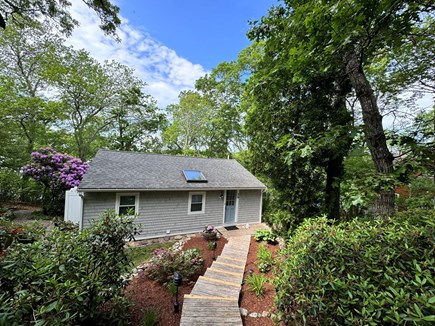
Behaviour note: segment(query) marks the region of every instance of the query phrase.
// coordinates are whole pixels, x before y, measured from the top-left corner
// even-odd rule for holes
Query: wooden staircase
[[[244,274],[245,266],[250,243],[250,235],[244,235],[229,239],[221,254],[206,271],[204,276],[200,276],[190,294],[184,296],[180,326],[187,326],[234,325],[243,326],[240,314],[238,301]]]

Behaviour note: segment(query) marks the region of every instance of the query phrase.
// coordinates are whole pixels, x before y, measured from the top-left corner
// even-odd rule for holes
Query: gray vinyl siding
[[[139,212],[137,222],[142,224],[142,229],[141,234],[136,238],[149,238],[177,234],[190,233],[202,231],[205,225],[212,224],[210,225],[219,226],[223,225],[224,212],[224,203],[220,196],[222,191],[206,191],[205,209],[204,213],[194,214],[188,214],[189,191],[148,191],[150,192],[139,192]],[[103,211],[107,209],[115,209],[116,201],[116,192],[108,193],[102,192],[98,193],[86,192],[84,196],[83,227],[88,227],[90,220],[98,218]],[[237,223],[250,223],[259,222],[261,190],[255,190],[251,191],[240,191],[238,205],[238,218]]]
[[[83,214],[83,227],[85,228],[89,226],[91,220],[99,218],[102,212],[108,209],[115,209],[116,193],[84,193]]]
[[[261,208],[261,190],[240,190],[239,194],[238,205],[239,205],[238,210],[238,214],[237,223],[243,224],[248,223],[259,223],[261,220],[260,210]]]

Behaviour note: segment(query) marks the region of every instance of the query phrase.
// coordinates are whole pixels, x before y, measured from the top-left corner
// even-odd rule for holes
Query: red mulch
[[[135,326],[139,326],[143,317],[143,309],[150,307],[155,307],[159,314],[159,321],[158,325],[167,326],[178,326],[180,322],[183,299],[185,294],[189,294],[193,287],[194,283],[188,284],[183,284],[179,289],[180,313],[174,313],[174,305],[175,300],[174,296],[168,289],[156,282],[148,279],[145,275],[135,277],[125,290],[126,297],[132,299],[134,304],[130,311],[131,325]],[[195,282],[199,276],[204,274],[206,269],[212,264],[213,251],[208,249],[208,242],[201,237],[193,237],[183,246],[183,250],[194,248],[200,249],[203,255],[204,261],[203,270],[194,278]],[[224,245],[229,241],[224,238],[217,240],[216,255],[220,255]]]
[[[179,289],[180,312],[175,314],[173,310],[174,296],[164,287],[158,283],[150,280],[143,275],[134,279],[126,289],[126,297],[132,299],[134,304],[130,311],[131,319],[131,325],[136,326],[140,326],[143,315],[143,309],[150,307],[155,307],[159,314],[159,321],[158,325],[167,326],[178,326],[180,321],[184,294],[190,293],[193,287],[194,283],[188,284],[183,284]],[[249,313],[254,312],[261,313],[264,311],[270,311],[275,297],[275,290],[270,284],[266,284],[265,289],[265,295],[259,298],[247,289],[246,285],[242,285],[241,299],[240,306],[248,310]],[[183,246],[183,250],[191,248],[197,248],[202,251],[204,260],[204,266],[202,270],[195,279],[204,274],[206,269],[212,264],[213,251],[208,249],[208,242],[201,237],[194,237]],[[258,247],[258,243],[251,236],[251,243],[244,275],[249,275],[249,270],[253,269],[255,273],[258,273],[258,269],[255,264]],[[271,319],[267,318],[242,317],[244,326],[262,326],[275,325]],[[224,238],[217,240],[218,244],[216,254],[220,255],[224,245],[229,241]],[[268,248],[275,254],[278,250],[278,246],[268,244]],[[265,275],[269,278],[273,276],[272,271]]]
[[[255,312],[260,314],[264,311],[271,311],[275,296],[275,289],[271,284],[267,283],[265,285],[265,294],[261,297],[257,297],[256,294],[248,290],[248,286],[245,284],[242,286],[240,307],[247,309],[249,313]],[[254,237],[251,237],[250,249],[248,255],[245,270],[245,275],[249,275],[249,270],[252,269],[256,273],[260,273],[256,265],[258,247],[259,243],[255,241]],[[244,326],[262,326],[275,325],[273,321],[269,318],[261,317],[248,317],[242,317]],[[275,255],[279,249],[278,245],[267,244],[268,249]],[[265,276],[270,279],[273,278],[273,272],[269,271]]]

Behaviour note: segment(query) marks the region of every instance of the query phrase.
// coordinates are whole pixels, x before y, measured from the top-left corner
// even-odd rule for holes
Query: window
[[[116,210],[117,214],[122,215],[128,215],[126,214],[132,215],[137,214],[139,210],[139,194],[137,193],[118,193],[116,199]]]
[[[204,182],[204,183],[208,182],[208,181],[205,177],[201,171],[195,170],[183,170],[183,173],[185,178],[187,182]]]
[[[192,192],[190,193],[189,194],[189,208],[188,213],[191,214],[197,214],[204,213],[205,211],[205,192]]]

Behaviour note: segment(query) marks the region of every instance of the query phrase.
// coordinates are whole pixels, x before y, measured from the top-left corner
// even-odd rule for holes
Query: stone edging
[[[243,308],[238,308],[240,309],[240,313],[242,316],[256,318],[264,317],[265,318],[270,318],[272,319],[276,317],[276,315],[267,311],[263,311],[262,313],[253,312],[249,313],[249,312],[247,309]]]

